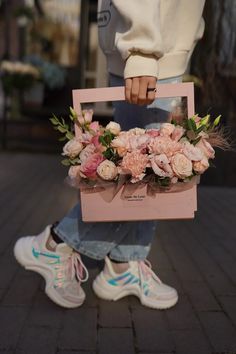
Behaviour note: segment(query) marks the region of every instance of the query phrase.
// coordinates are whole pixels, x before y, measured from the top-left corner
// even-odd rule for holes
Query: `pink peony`
[[[121,163],[121,170],[124,174],[128,173],[132,175],[132,182],[135,182],[142,179],[145,175],[144,172],[148,163],[148,155],[142,154],[141,152],[137,151],[131,151],[133,152],[128,152],[123,158],[123,159]]]
[[[168,158],[165,154],[159,154],[161,155],[156,155],[151,157],[150,162],[151,160],[151,166],[155,174],[161,177],[173,177],[173,171],[169,163],[170,162]]]
[[[202,160],[194,162],[193,164],[193,168],[196,173],[201,174],[205,172],[209,167],[209,163],[207,158],[204,156]]]
[[[151,140],[148,146],[150,153],[159,154],[164,154],[168,156],[169,157],[175,154],[176,152],[181,151],[181,144],[172,140],[170,137],[166,137],[160,136],[152,139]]]
[[[184,179],[192,175],[192,162],[184,155],[180,153],[178,153],[172,157],[171,160],[171,166],[176,176],[180,178],[180,179]]]
[[[104,159],[103,155],[102,155],[99,153],[93,153],[95,154],[91,155],[81,164],[80,169],[80,173],[82,177],[95,178],[96,176],[96,172],[99,165]]]
[[[191,144],[189,141],[185,140],[182,143],[181,141],[183,148],[183,153],[189,160],[194,161],[199,161],[203,158],[203,154],[201,150],[197,147]]]
[[[206,139],[202,138],[196,145],[196,147],[200,149],[205,156],[209,159],[213,159],[215,156],[215,151],[210,144]]]
[[[142,134],[144,135],[136,135],[130,136],[129,141],[129,146],[131,151],[134,150],[142,150],[146,149],[149,142],[150,142],[150,137],[146,134]]]
[[[171,136],[172,140],[177,141],[179,141],[182,136],[184,135],[185,131],[185,129],[181,126],[176,126]]]
[[[175,126],[173,124],[169,123],[163,123],[162,125],[161,123],[160,134],[161,136],[165,136],[166,137],[171,136],[171,135],[173,132],[175,128]]]

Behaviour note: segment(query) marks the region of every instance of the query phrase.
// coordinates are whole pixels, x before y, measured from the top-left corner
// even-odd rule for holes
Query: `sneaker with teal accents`
[[[47,242],[50,236],[51,227],[47,226],[43,232],[37,236],[31,236],[20,238],[16,243],[14,249],[14,255],[17,260],[25,269],[34,271],[40,274],[45,280],[45,292],[52,301],[63,307],[70,308],[74,308],[82,305],[85,299],[85,294],[80,284],[88,279],[88,272],[85,266],[82,262],[80,255],[67,245],[63,243],[56,245],[54,252],[47,248]]]
[[[155,274],[152,270],[149,261],[129,261],[129,268],[121,274],[115,273],[109,258],[105,258],[105,268],[96,278],[93,283],[93,290],[97,296],[103,299],[116,301],[123,297],[130,295],[134,295],[139,298],[142,305],[156,309],[167,309],[175,305],[178,300],[178,295],[175,289],[163,283]]]

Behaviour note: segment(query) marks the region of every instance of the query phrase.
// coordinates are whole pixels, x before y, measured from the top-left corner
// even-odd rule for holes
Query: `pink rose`
[[[96,149],[96,147],[92,144],[90,144],[86,146],[81,152],[79,156],[81,163],[84,163],[89,157],[95,153]]]
[[[90,122],[89,129],[92,130],[95,134],[96,132],[96,134],[100,132],[100,129],[99,122],[95,121],[91,123]]]
[[[170,162],[168,158],[165,154],[159,154],[161,155],[157,155],[153,156],[150,160],[151,162],[151,166],[155,174],[161,177],[173,177],[173,172],[171,167],[169,163]]]
[[[209,159],[213,159],[215,156],[215,151],[210,144],[206,139],[202,138],[196,145],[196,147],[200,149],[205,156]]]
[[[83,145],[82,144],[78,139],[74,138],[73,139],[68,141],[63,148],[63,153],[62,155],[70,157],[72,159],[76,157],[81,151],[83,149]]]
[[[178,153],[172,157],[171,160],[171,165],[174,172],[176,176],[182,179],[184,179],[192,175],[192,162],[184,155],[180,153]]]
[[[161,123],[160,134],[161,136],[165,136],[166,137],[171,136],[171,135],[175,129],[175,126],[173,124],[169,123],[163,123],[162,125]]]
[[[172,140],[177,141],[179,141],[182,136],[184,135],[185,131],[185,129],[181,126],[176,126],[171,136]]]
[[[204,173],[209,167],[209,164],[208,159],[204,156],[202,160],[194,162],[193,163],[193,168],[196,173],[200,174]]]
[[[131,151],[133,152],[128,152],[123,158],[122,162],[121,163],[121,169],[123,173],[131,174],[132,178],[131,182],[137,182],[137,181],[142,179],[145,175],[145,173],[144,173],[148,163],[148,155],[142,154],[141,152],[137,151]]]
[[[95,178],[96,176],[96,172],[99,165],[104,159],[104,158],[101,154],[97,153],[93,153],[95,154],[91,155],[81,164],[80,169],[80,173],[82,177]]]
[[[187,141],[183,140],[185,141],[181,142],[183,147],[183,153],[189,160],[194,161],[199,161],[203,158],[203,154],[201,150],[197,147],[193,145],[188,141],[186,140]]]

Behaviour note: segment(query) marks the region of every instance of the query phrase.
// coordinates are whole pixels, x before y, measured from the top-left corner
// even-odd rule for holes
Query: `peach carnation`
[[[138,151],[131,151],[133,152],[128,152],[123,158],[123,159],[121,163],[121,170],[123,173],[127,173],[131,174],[133,178],[132,178],[131,182],[137,181],[142,179],[145,175],[145,173],[144,172],[149,161],[148,159],[148,155],[143,154]]]
[[[151,153],[158,154],[164,154],[168,156],[169,157],[175,154],[176,152],[181,151],[181,144],[172,140],[170,137],[158,136],[160,137],[152,138],[148,146],[148,147]]]

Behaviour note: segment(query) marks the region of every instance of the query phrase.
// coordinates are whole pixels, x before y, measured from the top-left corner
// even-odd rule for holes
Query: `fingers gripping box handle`
[[[119,87],[100,88],[86,89],[79,89],[73,90],[73,105],[75,110],[78,114],[81,113],[81,104],[84,103],[102,102],[109,101],[120,101],[125,100],[125,91],[123,86]],[[179,96],[180,97],[187,97],[187,105],[188,117],[193,116],[195,112],[194,107],[194,87],[193,83],[182,83],[178,84],[163,84],[157,85],[156,98],[167,98]]]

